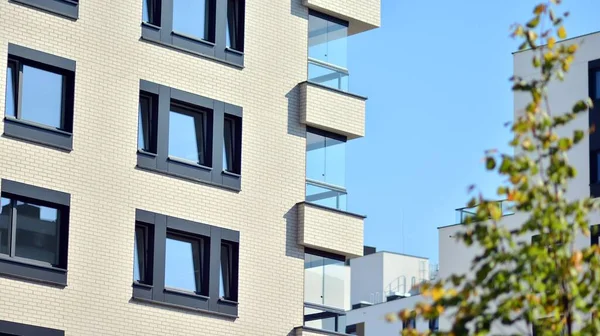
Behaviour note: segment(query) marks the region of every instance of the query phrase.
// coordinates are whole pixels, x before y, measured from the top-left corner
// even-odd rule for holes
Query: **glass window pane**
[[[327,258],[324,258],[323,271],[323,304],[326,306],[342,309],[350,308],[349,306],[349,302],[346,302],[346,294],[349,294],[348,289],[349,291],[349,270],[345,265],[344,261]]]
[[[307,136],[306,141],[307,145],[306,152],[306,178],[317,181],[325,182],[325,137],[320,135],[309,132],[307,132]]]
[[[235,160],[234,151],[234,147],[235,139],[234,141],[235,131],[234,127],[235,125],[234,120],[229,118],[225,118],[224,122],[223,157],[223,169],[230,172],[234,172],[234,158]]]
[[[345,186],[346,148],[346,142],[337,140],[330,138],[326,138],[325,146],[326,145],[325,153],[326,157],[325,166],[325,182],[329,184],[343,187]]]
[[[173,0],[173,30],[185,34],[208,40],[208,24],[209,22],[207,14],[207,7],[210,0]]]
[[[135,227],[134,252],[134,280],[141,283],[145,283],[146,257],[146,237],[144,228],[140,227]]]
[[[313,15],[309,15],[309,29],[308,33],[309,51],[308,49],[309,58],[312,58],[326,62],[327,62],[327,36],[328,22],[321,18]]]
[[[10,216],[11,210],[10,199],[5,198],[1,198],[0,226],[0,254],[9,254],[9,244],[10,238],[9,240]]]
[[[23,67],[21,119],[27,120],[46,125],[58,128],[62,128],[62,114],[63,76],[59,74],[24,65]]]
[[[198,259],[198,250],[197,243],[172,237],[168,237],[166,241],[165,277],[165,286],[194,292],[198,291],[196,284],[196,280],[200,273]]]
[[[227,0],[227,12],[226,35],[226,46],[234,50],[243,51],[243,41],[244,11],[244,0]]]
[[[151,150],[150,142],[152,134],[151,136],[150,102],[150,98],[142,96],[140,98],[138,110],[138,148],[148,152],[152,151]]]
[[[305,253],[305,261],[304,265],[305,273],[304,279],[305,283],[304,287],[305,291],[305,302],[317,304],[323,304],[323,267],[324,259],[319,256],[313,255],[309,253]]]
[[[143,4],[143,19],[142,17],[143,22],[150,22],[149,4],[147,3],[152,0],[142,0]]]
[[[59,213],[57,209],[19,201],[17,201],[16,208],[17,221],[16,226],[16,238],[15,255],[21,257],[49,263],[53,265],[58,265],[59,223]]]
[[[337,69],[329,67],[309,61],[308,68],[308,80],[314,83],[317,83],[325,86],[344,91],[348,91],[349,76],[347,72]]]
[[[307,182],[306,185],[306,201],[315,204],[336,209],[343,210],[347,210],[347,196],[346,192],[343,192],[322,186],[315,185]]]
[[[205,164],[204,122],[203,114],[198,112],[194,112],[177,109],[172,108],[170,112],[169,127],[169,156],[173,156],[201,164]]]
[[[7,68],[6,80],[5,103],[5,115],[9,116],[16,117],[15,91],[14,84],[16,80],[15,75],[16,75],[14,67],[9,65]]]
[[[315,15],[309,15],[309,51],[308,49],[309,58],[315,59],[344,68],[347,68],[347,38],[348,32],[347,26]]]

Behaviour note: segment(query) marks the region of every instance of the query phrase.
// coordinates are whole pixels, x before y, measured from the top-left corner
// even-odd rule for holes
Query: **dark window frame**
[[[406,321],[402,321],[402,330],[409,328],[416,329],[416,319],[412,318]]]
[[[10,335],[19,336],[64,336],[65,332],[62,330],[55,329],[37,326],[12,322],[8,321],[0,320],[0,333],[5,333]]]
[[[147,265],[152,271],[150,284],[133,281],[133,299],[167,305],[234,318],[237,318],[238,310],[238,302],[219,297],[219,272],[221,264],[221,242],[232,242],[240,245],[239,232],[232,230],[151,212],[144,210],[136,209],[136,225],[145,225],[153,231],[153,243],[149,245],[149,256],[152,256],[152,264]],[[203,293],[195,293],[165,286],[166,239],[171,234],[186,237],[206,239],[205,244],[208,253],[204,254],[204,261],[208,269],[201,273],[204,277],[204,284],[208,284],[207,291]],[[238,288],[239,278],[239,273],[233,282],[236,289]],[[235,260],[238,264],[234,266],[239,270],[239,250]]]
[[[7,70],[10,66],[13,70],[13,84],[15,108],[15,117],[4,114],[4,134],[9,137],[28,141],[67,151],[71,151],[73,147],[73,121],[74,109],[75,61],[9,43],[8,49]],[[22,97],[22,65],[34,67],[38,69],[62,75],[63,81],[61,123],[61,128],[58,129],[54,127],[21,119]]]
[[[147,100],[148,111],[142,111],[142,115],[147,114],[147,124],[148,132],[147,139],[144,139],[144,145],[148,148],[140,148],[139,143],[139,129],[138,132],[138,150],[143,152],[156,154],[157,146],[156,140],[157,124],[157,109],[158,111],[157,97],[156,95],[144,92],[140,92],[138,107],[144,109],[141,105],[142,100]],[[138,128],[140,123],[144,124],[144,120],[140,121],[138,119]],[[143,136],[146,135],[142,132]]]
[[[196,124],[195,127],[196,146],[201,154],[196,162],[192,161],[193,164],[195,164],[206,167],[212,167],[212,159],[210,154],[212,139],[209,139],[208,133],[212,133],[212,124],[208,125],[212,117],[212,111],[202,107],[182,102],[172,100],[170,106],[169,113],[173,112],[191,117],[195,119],[198,118],[201,120],[201,124],[200,131]],[[174,156],[168,154],[169,159],[179,161],[179,160],[188,161],[187,159]]]
[[[143,80],[140,80],[140,96],[147,94],[155,95],[157,108],[154,129],[156,138],[151,140],[156,143],[156,153],[151,153],[138,149],[137,156],[137,167],[144,170],[156,172],[186,179],[191,181],[204,183],[236,191],[241,191],[241,175],[226,171],[223,166],[224,119],[226,115],[238,118],[239,124],[238,144],[240,148],[236,154],[239,158],[239,171],[241,171],[241,159],[243,111],[241,107],[198,95]],[[203,165],[168,155],[169,141],[169,123],[171,107],[173,102],[204,112],[206,117],[205,128],[206,145],[205,149],[206,165]]]
[[[38,9],[70,19],[75,20],[79,18],[79,0],[8,0],[11,2],[26,5],[26,6]]]
[[[154,4],[148,6],[156,9],[154,15],[161,18],[150,22],[144,22],[142,18],[142,39],[148,41],[160,44],[227,64],[239,68],[243,68],[244,64],[244,44],[245,8],[245,0],[241,9],[243,13],[240,18],[242,22],[237,32],[241,37],[241,45],[238,50],[226,46],[228,15],[228,0],[207,0],[207,7],[214,7],[207,9],[214,14],[214,17],[209,16],[207,24],[209,27],[206,40],[198,37],[189,36],[173,30],[173,0],[149,0]]]
[[[600,152],[600,132],[594,132],[589,134],[588,140],[589,142],[589,162],[590,174],[589,176],[590,196],[594,198],[596,197],[600,197],[600,176],[598,176],[597,158],[596,157]],[[600,116],[598,112],[600,112],[600,97],[596,96],[597,87],[596,86],[596,74],[600,74],[600,59],[588,62],[588,95],[594,103],[594,108],[590,110],[588,114],[589,126],[600,127]]]
[[[239,277],[239,243],[225,240],[221,240],[220,269],[220,273],[222,273],[223,281],[223,291],[224,295],[219,298],[222,300],[232,302],[238,302],[238,284],[237,280]]]
[[[152,286],[153,262],[153,254],[150,252],[153,251],[153,242],[154,240],[153,227],[144,223],[140,223],[136,222],[135,231],[137,246],[138,260],[141,264],[139,267],[140,279],[138,280],[134,279],[134,283]],[[142,237],[142,246],[140,246],[140,242],[137,241],[138,229],[141,233]]]
[[[44,263],[19,257],[14,257],[3,255],[0,256],[0,274],[18,278],[32,280],[63,287],[67,285],[68,251],[69,223],[70,201],[70,195],[66,193],[39,187],[5,179],[1,179],[1,186],[2,197],[14,199],[57,208],[60,212],[59,219],[59,244],[58,248],[59,260],[59,264],[55,266],[45,265]],[[12,225],[16,224],[13,219]],[[9,252],[11,256],[14,253]],[[11,245],[10,249],[14,249]]]
[[[226,160],[229,163],[231,159],[231,167],[223,166],[223,172],[240,175],[241,173],[241,149],[242,121],[240,117],[232,115],[225,114],[224,119],[223,144],[225,151],[226,156],[231,158]],[[231,146],[227,146],[227,136],[226,128],[227,123],[231,123],[231,139],[229,139],[230,145]]]

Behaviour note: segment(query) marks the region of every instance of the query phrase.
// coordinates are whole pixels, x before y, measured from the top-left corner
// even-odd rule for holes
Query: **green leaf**
[[[496,166],[496,162],[494,158],[492,157],[487,157],[486,160],[486,166],[487,170],[493,170]]]

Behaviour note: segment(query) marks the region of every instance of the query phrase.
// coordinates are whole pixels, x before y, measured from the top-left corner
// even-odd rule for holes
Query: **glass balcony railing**
[[[315,83],[343,91],[348,91],[349,87],[349,73],[347,69],[330,64],[313,58],[308,58],[308,78],[309,82]]]
[[[345,211],[347,210],[347,193],[345,189],[320,182],[312,180],[306,180],[306,202],[340,210]]]
[[[334,333],[345,333],[347,324],[346,317],[346,312],[342,310],[334,308],[306,303],[305,302],[304,311],[304,326]]]
[[[472,207],[465,207],[456,209],[456,222],[460,224],[465,223],[467,219],[471,217],[475,217],[477,210],[477,206]],[[501,212],[502,217],[514,214],[513,206],[513,202],[506,200],[498,201],[497,202],[499,205]]]

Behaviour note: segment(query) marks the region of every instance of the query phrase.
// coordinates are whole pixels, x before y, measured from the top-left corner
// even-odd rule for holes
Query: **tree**
[[[535,6],[532,18],[524,24],[515,24],[511,29],[513,37],[522,41],[519,50],[532,49],[532,64],[540,73],[532,79],[511,77],[513,91],[527,94],[531,99],[525,110],[511,124],[513,154],[503,154],[491,149],[485,153],[485,167],[506,177],[506,182],[498,188],[497,195],[514,203],[514,211],[527,214],[526,219],[518,228],[507,228],[501,224],[502,211],[497,202],[485,198],[480,194],[473,197],[467,206],[476,207],[476,215],[467,219],[463,231],[455,237],[466,246],[477,246],[479,252],[471,263],[471,276],[457,275],[423,286],[423,293],[431,300],[417,304],[415,308],[389,315],[387,319],[406,321],[417,318],[434,319],[445,313],[451,314],[453,322],[451,330],[436,332],[437,335],[490,335],[493,326],[514,326],[517,335],[529,334],[534,328],[537,335],[600,335],[600,320],[597,316],[600,309],[600,248],[596,246],[578,248],[574,243],[577,235],[591,236],[587,215],[599,208],[591,198],[570,200],[565,196],[570,182],[577,174],[576,168],[569,164],[567,157],[569,150],[584,139],[586,130],[577,130],[567,136],[559,137],[559,130],[593,107],[589,98],[575,102],[570,111],[552,111],[547,88],[552,81],[562,81],[574,59],[578,45],[564,41],[568,35],[563,24],[569,13],[557,14],[561,0],[552,0]],[[409,328],[402,331],[402,335],[420,335],[417,331]]]

